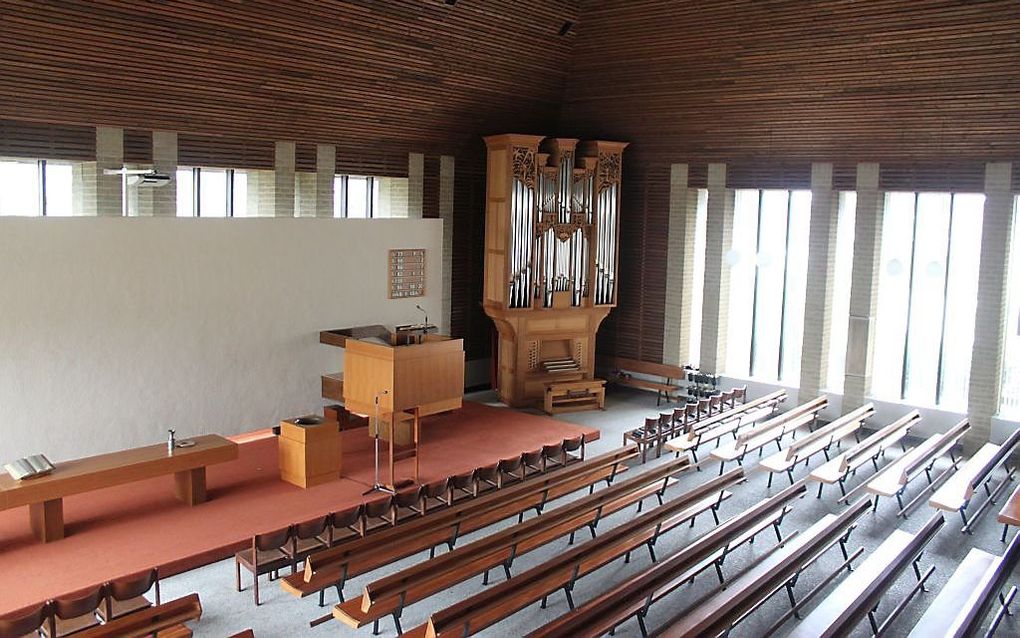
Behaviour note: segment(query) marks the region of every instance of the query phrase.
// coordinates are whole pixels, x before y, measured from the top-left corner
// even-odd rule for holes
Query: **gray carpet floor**
[[[250,589],[250,574],[242,573],[248,588],[239,594],[234,590],[234,567],[232,558],[164,580],[162,589],[165,600],[196,591],[202,596],[204,618],[194,626],[196,636],[224,636],[251,626],[258,638],[285,636],[372,636],[371,627],[356,631],[334,620],[310,629],[307,621],[327,613],[336,596],[327,596],[327,608],[319,608],[314,597],[301,601],[282,591],[277,583],[263,580],[261,607],[255,608]],[[929,545],[920,563],[922,570],[934,565],[936,569],[928,581],[928,592],[918,593],[889,628],[886,635],[905,636],[970,549],[976,547],[1000,555],[1006,546],[999,539],[1002,528],[994,519],[999,506],[991,506],[974,526],[973,535],[961,534],[959,515],[946,515],[946,523]],[[640,426],[645,417],[658,414],[653,393],[615,388],[608,394],[606,411],[565,414],[558,418],[599,428],[603,437],[588,447],[589,456],[620,447],[623,431]],[[896,499],[882,499],[876,511],[863,514],[848,544],[848,549],[865,548],[861,561],[894,529],[917,532],[935,512],[925,503],[916,508],[907,519],[897,517]],[[574,601],[580,604],[617,583],[642,571],[652,563],[648,552],[638,551],[628,565],[621,559],[578,581],[574,591]],[[647,627],[653,630],[718,587],[716,576],[709,571],[652,606],[647,617]],[[522,636],[568,610],[566,598],[560,592],[550,597],[547,610],[536,603],[481,633],[485,636]],[[768,472],[754,472],[757,457],[744,462],[751,479],[734,489],[733,497],[720,506],[720,518],[726,519],[790,485],[785,476],[776,476],[772,488],[766,488]],[[806,497],[796,501],[782,525],[784,535],[806,527],[827,513],[840,513],[845,507],[837,503],[839,489],[828,485],[821,499],[815,499],[815,484],[811,482]],[[425,621],[430,613],[469,597],[484,587],[479,576],[407,608],[401,621],[405,631]],[[780,592],[732,630],[733,636],[760,636],[790,607],[786,596]],[[770,532],[759,535],[755,543],[742,545],[728,557],[723,568],[728,579],[734,577],[775,546],[775,536]],[[660,559],[684,547],[713,526],[710,516],[699,516],[693,528],[685,525],[664,535],[655,546]],[[843,560],[836,546],[802,574],[795,589],[802,595],[835,570]],[[345,591],[348,598],[358,595],[365,583],[429,558],[425,552],[348,582]],[[519,573],[562,552],[568,546],[566,537],[516,559],[513,573]],[[879,619],[884,618],[917,581],[907,568],[878,609]],[[718,473],[717,464],[702,472],[686,471],[665,495],[671,499]],[[600,533],[635,515],[633,506],[602,521]],[[1007,617],[998,629],[997,636],[1020,636],[1020,621]],[[458,546],[516,523],[515,518],[463,538]],[[633,619],[618,627],[616,636],[641,636],[637,622]],[[396,635],[391,618],[380,622],[380,635]],[[907,499],[922,489],[925,479],[919,479],[907,490]],[[790,619],[775,633],[781,637],[793,628],[797,620]],[[666,455],[635,468],[637,472],[673,457]],[[838,579],[823,590],[806,612],[839,583]],[[872,635],[867,620],[852,635]],[[859,477],[849,480],[849,488],[864,480],[871,472],[862,470]],[[800,464],[794,475],[797,480],[811,471]],[[495,400],[490,393],[469,396],[474,400]],[[823,455],[816,455],[809,467],[825,462]],[[901,449],[890,450],[886,462],[891,462]],[[493,570],[491,583],[499,583],[503,577]],[[949,464],[948,458],[940,460],[935,472]],[[578,494],[556,501],[557,506],[583,494]],[[589,538],[586,532],[578,535],[579,543]],[[874,428],[885,423],[869,423]]]

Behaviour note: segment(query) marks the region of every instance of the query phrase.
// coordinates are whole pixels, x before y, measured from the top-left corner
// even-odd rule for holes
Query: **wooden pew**
[[[1016,535],[1001,557],[973,548],[957,568],[948,581],[912,629],[908,638],[927,638],[931,636],[943,636],[947,638],[962,638],[975,635],[990,609],[998,599],[1000,607],[986,635],[992,635],[1017,592],[1016,586],[1011,587],[1006,595],[1002,595],[1002,589],[1020,562],[1020,535]]]
[[[814,609],[793,629],[788,638],[825,638],[849,635],[855,626],[867,616],[874,634],[881,635],[903,609],[918,589],[923,589],[926,580],[934,570],[934,565],[922,574],[917,565],[926,546],[944,524],[943,514],[935,514],[917,534],[910,534],[901,530],[896,530],[852,572]],[[908,566],[912,566],[918,582],[881,623],[876,619],[875,608],[898,577]]]
[[[559,589],[563,589],[572,610],[574,606],[570,592],[577,579],[630,552],[644,544],[651,543],[668,528],[673,528],[690,518],[689,510],[682,504],[671,501],[545,563],[450,607],[432,614],[426,623],[403,635],[408,636],[426,636],[430,638],[471,635],[497,622],[539,599],[544,599]],[[723,523],[727,535],[733,540],[726,546],[730,549],[770,525],[778,525],[793,500],[803,496],[806,487],[802,484],[787,489]]]
[[[881,428],[850,449],[816,468],[810,473],[809,478],[819,482],[817,498],[821,497],[823,485],[837,483],[843,496],[840,500],[848,502],[853,495],[845,490],[845,481],[860,468],[870,461],[878,471],[877,459],[883,455],[886,449],[901,442],[908,432],[921,418],[918,410],[913,410],[895,421]]]
[[[1010,526],[1020,526],[1020,483],[1010,496],[1007,500],[1006,500],[997,517],[998,522],[1003,523],[1003,530],[1000,541],[1005,542],[1007,533]]]
[[[611,370],[608,376],[609,381],[616,384],[646,390],[656,391],[657,407],[663,398],[667,401],[678,401],[685,390],[673,380],[686,379],[686,370],[680,367],[619,357],[609,359]],[[661,382],[632,377],[629,373],[636,373],[661,378]]]
[[[867,491],[875,495],[875,508],[881,496],[895,496],[901,509],[897,515],[904,516],[923,495],[937,487],[956,467],[957,461],[951,450],[969,429],[969,421],[963,420],[945,433],[933,435],[901,456],[892,463],[884,467],[867,482],[866,487]],[[922,473],[927,477],[928,487],[905,507],[903,503],[902,495],[909,483]],[[952,456],[953,463],[936,480],[931,477],[931,470],[935,462],[947,452]]]
[[[786,390],[780,390],[743,404],[735,409],[699,421],[684,435],[673,441],[665,443],[665,448],[676,453],[676,456],[689,453],[695,462],[698,462],[697,451],[702,444],[717,442],[729,435],[735,435],[741,429],[773,414],[786,397]]]
[[[804,461],[806,466],[810,458],[821,451],[829,461],[829,451],[833,445],[837,445],[844,439],[859,432],[865,421],[875,413],[873,403],[868,403],[796,440],[785,449],[765,458],[759,464],[770,472],[768,487],[771,487],[773,475],[778,472],[786,472],[791,484],[793,484],[793,470],[799,462]]]
[[[719,446],[710,452],[710,457],[720,461],[720,473],[722,472],[726,462],[735,460],[740,464],[748,452],[756,451],[773,442],[782,449],[780,442],[786,434],[805,426],[809,428],[816,421],[818,413],[827,406],[828,398],[823,395],[763,422],[755,425],[739,434],[734,442]]]
[[[532,509],[540,512],[548,502],[585,487],[590,487],[603,480],[610,481],[625,467],[624,463],[638,456],[636,447],[630,446],[560,468],[534,478],[422,516],[408,519],[403,523],[364,537],[357,537],[307,557],[303,570],[281,579],[282,589],[301,598],[335,586],[341,602],[343,586],[347,579],[439,545],[446,544],[452,549],[460,536]]]
[[[990,503],[994,503],[998,495],[1012,478],[1016,469],[1006,465],[1006,477],[993,489],[988,488],[996,468],[1006,464],[1010,456],[1020,443],[1020,430],[1016,430],[1002,445],[986,443],[948,480],[929,498],[929,505],[934,508],[946,511],[958,511],[964,523],[961,532],[972,533],[971,526]],[[978,487],[983,487],[986,493],[986,498],[978,508],[968,518],[967,511]]]
[[[845,545],[858,520],[871,506],[869,499],[862,499],[839,515],[827,514],[799,534],[789,536],[777,549],[764,556],[727,584],[725,588],[711,592],[677,614],[653,634],[657,636],[679,637],[684,636],[714,636],[727,633],[742,620],[779,591],[786,590],[794,605],[802,604],[807,598],[797,603],[793,596],[793,587],[801,573],[832,547],[838,544],[847,561],[836,570],[837,575],[850,562]]]
[[[656,495],[662,505],[662,495],[673,476],[689,468],[688,459],[680,459],[643,473],[548,512],[542,516],[488,536],[431,560],[407,568],[366,585],[361,599],[353,599],[334,607],[333,616],[356,629],[391,614],[399,634],[403,608],[483,572],[487,575],[482,585],[488,585],[488,570],[502,566],[509,579],[512,564],[516,558],[567,534],[573,535],[576,530],[589,527],[593,539],[600,519],[636,503],[639,513],[643,498]],[[704,492],[696,491],[678,497],[688,499],[692,504],[704,498]],[[710,508],[715,517],[717,503]]]
[[[767,517],[747,529],[742,514],[731,519],[692,542],[675,554],[617,585],[581,606],[529,635],[529,638],[574,637],[596,637],[612,631],[620,624],[632,617],[637,617],[643,635],[647,635],[644,618],[650,606],[670,594],[683,585],[692,582],[697,575],[713,565],[719,568],[729,551],[770,523]],[[793,490],[802,494],[806,489],[802,483]],[[780,546],[785,542],[780,538]]]
[[[190,630],[183,626],[183,623],[201,619],[202,609],[198,593],[193,593],[184,597],[154,606],[148,607],[74,634],[75,638],[138,638],[152,635],[158,632],[158,636],[181,635],[190,635]],[[180,633],[183,627],[184,634]]]

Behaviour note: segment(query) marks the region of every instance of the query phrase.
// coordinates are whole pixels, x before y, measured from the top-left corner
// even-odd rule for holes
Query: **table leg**
[[[42,542],[50,542],[64,538],[63,506],[61,497],[41,503],[34,503],[29,505],[30,523],[34,535]]]
[[[175,494],[178,499],[187,504],[192,506],[206,501],[206,471],[204,467],[193,469],[175,473]]]

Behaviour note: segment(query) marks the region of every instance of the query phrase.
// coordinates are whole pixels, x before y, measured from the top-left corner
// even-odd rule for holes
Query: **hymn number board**
[[[424,296],[426,276],[425,265],[425,249],[391,249],[389,253],[389,298],[392,299]]]

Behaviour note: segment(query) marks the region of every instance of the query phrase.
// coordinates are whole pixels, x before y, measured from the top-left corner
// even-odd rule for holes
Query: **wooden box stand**
[[[596,409],[604,409],[605,394],[604,387],[605,381],[600,379],[551,383],[546,386],[544,398],[544,410],[549,414]]]
[[[303,488],[325,483],[339,478],[342,467],[340,427],[339,422],[319,417],[304,417],[281,421],[280,435],[278,438],[280,475],[283,480]],[[306,424],[294,423],[299,420],[314,421]]]

